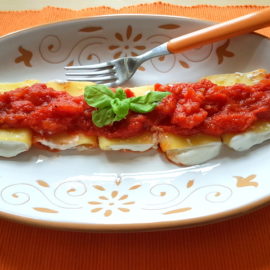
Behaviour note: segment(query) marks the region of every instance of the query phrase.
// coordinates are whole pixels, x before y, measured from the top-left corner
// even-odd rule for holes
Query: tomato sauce
[[[217,136],[227,133],[239,133],[244,131],[253,124],[256,120],[270,120],[270,80],[266,79],[255,85],[251,86],[240,84],[229,86],[219,86],[207,80],[203,80],[197,83],[192,84],[162,85],[156,84],[156,91],[169,91],[173,93],[163,100],[160,105],[156,108],[156,117],[159,113],[159,127],[169,132],[184,135],[188,135],[200,133]]]
[[[82,96],[74,97],[65,92],[52,90],[44,84],[36,84],[30,87],[21,88],[0,94],[0,128],[30,128],[34,133],[46,136],[66,132],[82,132],[92,135],[104,136],[110,138],[126,138],[138,135],[143,132],[160,130],[181,135],[190,135],[198,133],[202,133],[217,136],[227,133],[239,133],[244,131],[257,120],[270,120],[270,78],[268,74],[266,79],[255,85],[251,86],[240,84],[232,86],[218,86],[207,80],[203,80],[199,82],[190,84],[184,83],[169,85],[155,84],[155,91],[167,91],[172,92],[151,112],[146,114],[130,113],[125,119],[103,128],[98,128],[91,122],[91,114],[94,108],[88,106]],[[132,92],[127,88],[126,93],[128,97],[134,96]]]
[[[68,131],[82,130],[92,132],[94,128],[90,119],[93,108],[88,106],[82,97],[71,97],[68,93],[54,90],[48,87],[44,84],[35,84],[34,86],[21,88],[11,91],[6,92],[0,95],[0,126],[4,128],[6,127],[15,128],[29,128],[36,133],[43,135],[50,135]]]

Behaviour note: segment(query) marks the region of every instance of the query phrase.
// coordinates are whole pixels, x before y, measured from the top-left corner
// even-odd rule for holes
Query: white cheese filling
[[[12,157],[16,156],[21,153],[26,151],[29,150],[30,146],[29,144],[21,142],[15,141],[0,141],[0,156],[5,157]]]
[[[251,131],[250,132],[246,132],[238,135],[233,136],[227,145],[231,148],[237,151],[244,151],[249,149],[253,146],[261,143],[269,139],[270,139],[270,129],[269,131],[261,132],[260,133]]]
[[[188,165],[195,165],[200,164],[214,158],[219,155],[220,151],[221,151],[222,143],[220,142],[214,142],[212,143],[206,144],[194,147],[189,148],[181,149],[168,150],[166,153],[167,157],[175,163],[179,164]]]
[[[115,145],[111,145],[105,150],[111,150],[116,151],[123,150],[127,150],[139,152],[143,152],[148,150],[154,147],[156,145],[154,144],[126,144],[128,145],[120,144],[113,144]]]

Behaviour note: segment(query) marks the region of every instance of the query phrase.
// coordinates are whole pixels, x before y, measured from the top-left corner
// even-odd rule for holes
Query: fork
[[[78,81],[89,81],[106,85],[112,87],[117,86],[122,84],[131,78],[141,64],[152,58],[170,54],[175,54],[211,43],[244,34],[270,25],[270,8],[267,8],[260,11],[243,16],[221,23],[210,26],[184,35],[172,39],[138,56],[132,57],[125,57],[110,61],[97,64],[80,66],[69,66],[65,67],[67,80]],[[71,72],[73,71],[79,71],[77,72]]]

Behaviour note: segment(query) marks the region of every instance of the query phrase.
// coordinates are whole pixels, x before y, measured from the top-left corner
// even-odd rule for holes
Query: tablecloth
[[[270,206],[244,216],[213,224],[190,228],[165,231],[126,233],[103,233],[63,231],[20,224],[0,218],[0,270],[65,269],[98,269],[139,270],[160,269],[164,270],[187,269],[270,269]],[[10,12],[0,11],[0,35],[24,28],[45,23],[82,17],[106,14],[135,13],[147,13],[186,16],[194,17],[216,21],[221,21],[245,14],[263,8],[258,6],[232,6],[228,7],[206,6],[199,6],[185,7],[158,2],[153,4],[146,4],[115,9],[102,6],[103,7],[90,8],[77,11],[63,8],[48,7],[41,10]],[[270,36],[269,28],[260,32],[266,35]]]

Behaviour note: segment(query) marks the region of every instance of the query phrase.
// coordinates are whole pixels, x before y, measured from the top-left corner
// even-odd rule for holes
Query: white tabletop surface
[[[81,9],[90,7],[103,6],[109,6],[113,8],[119,8],[123,7],[137,4],[150,3],[157,2],[152,0],[34,0],[0,0],[0,10],[6,11],[11,10],[19,10],[36,9],[40,9],[47,6],[51,6],[68,8],[75,9]],[[162,2],[170,3],[180,5],[190,6],[195,5],[207,5],[205,4],[222,6],[227,5],[270,5],[270,0],[163,0]]]

